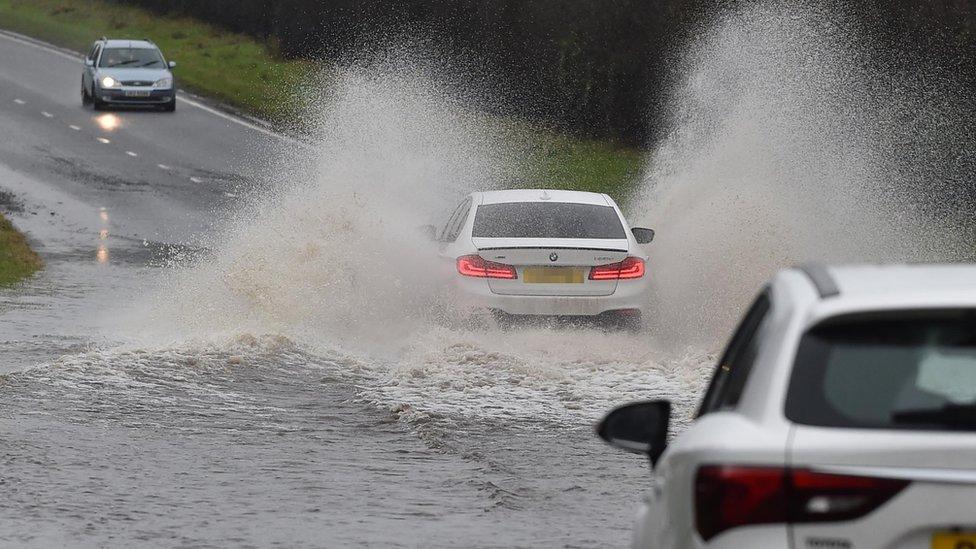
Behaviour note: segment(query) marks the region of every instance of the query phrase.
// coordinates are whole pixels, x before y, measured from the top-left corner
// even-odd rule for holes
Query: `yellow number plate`
[[[579,268],[565,267],[526,267],[523,272],[523,279],[525,283],[584,283],[584,270]]]
[[[976,533],[935,533],[932,538],[931,549],[976,549]]]

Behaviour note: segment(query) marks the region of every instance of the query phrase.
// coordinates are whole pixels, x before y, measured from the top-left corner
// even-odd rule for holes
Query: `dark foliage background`
[[[285,56],[324,58],[340,62],[394,39],[420,39],[449,62],[466,68],[460,74],[492,82],[509,112],[585,135],[616,138],[637,145],[653,137],[662,119],[662,96],[672,76],[675,57],[688,37],[701,30],[708,18],[737,3],[732,0],[170,0],[114,0],[159,11],[187,14],[239,32],[275,40]],[[976,0],[852,0],[835,4],[862,19],[882,50],[905,48],[931,63],[963,75],[971,85],[976,54]]]

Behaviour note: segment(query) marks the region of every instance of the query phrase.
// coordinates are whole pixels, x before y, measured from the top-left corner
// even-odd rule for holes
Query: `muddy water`
[[[694,394],[695,378],[641,375],[633,361],[655,360],[651,346],[635,352],[636,336],[541,330],[536,333],[508,334],[424,325],[406,344],[371,355],[283,329],[227,336],[225,329],[182,337],[156,321],[166,308],[147,314],[146,289],[170,288],[143,243],[101,234],[104,226],[123,236],[136,228],[101,213],[112,210],[59,195],[40,181],[3,169],[4,180],[19,190],[26,209],[14,219],[34,237],[43,239],[48,268],[27,285],[4,294],[1,335],[4,366],[0,415],[4,441],[0,540],[18,546],[84,545],[287,546],[591,546],[624,542],[631,510],[646,479],[646,466],[639,458],[607,452],[591,435],[590,424],[610,403],[647,394]],[[29,213],[52,199],[58,223]],[[594,353],[591,347],[609,336],[620,350]],[[127,330],[138,316],[154,319]],[[185,273],[195,277],[204,267],[194,265]],[[605,386],[601,394],[585,390],[587,386]]]

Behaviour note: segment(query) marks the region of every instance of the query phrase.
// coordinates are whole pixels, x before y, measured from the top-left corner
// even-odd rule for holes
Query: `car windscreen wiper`
[[[117,67],[126,65],[134,63],[138,61],[139,60],[133,59],[129,60],[128,60],[113,64],[109,65],[109,68]]]
[[[947,403],[941,407],[935,408],[928,408],[910,409],[894,411],[890,416],[892,423],[905,425],[916,424],[924,424],[939,425],[947,428],[958,429],[976,429],[976,403],[966,404],[959,404]]]
[[[148,67],[154,65],[155,65],[160,62],[155,60],[154,61],[150,61],[141,65],[139,65],[140,68],[144,67]]]

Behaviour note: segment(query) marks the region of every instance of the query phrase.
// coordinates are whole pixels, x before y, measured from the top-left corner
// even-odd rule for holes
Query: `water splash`
[[[433,305],[439,295],[429,268],[436,260],[437,247],[425,239],[418,227],[441,221],[467,191],[497,186],[514,178],[518,158],[503,142],[504,133],[486,125],[457,105],[432,82],[401,66],[397,71],[346,70],[330,83],[323,106],[309,114],[319,120],[313,146],[298,153],[282,151],[283,162],[267,184],[208,247],[217,250],[209,261],[172,276],[162,298],[153,305],[152,323],[167,325],[177,334],[223,337],[243,332],[277,332],[307,343],[327,343],[356,350],[386,347],[407,337],[436,310]]]
[[[657,293],[654,304],[663,320],[657,328],[666,343],[716,347],[760,285],[777,270],[805,261],[856,262],[952,260],[965,258],[973,232],[955,194],[960,177],[942,160],[971,139],[960,119],[967,110],[951,79],[924,65],[907,67],[870,49],[855,17],[833,7],[800,7],[794,3],[760,2],[724,14],[697,42],[686,57],[684,75],[674,90],[674,128],[650,156],[643,193],[636,208],[658,232],[652,259]]]

